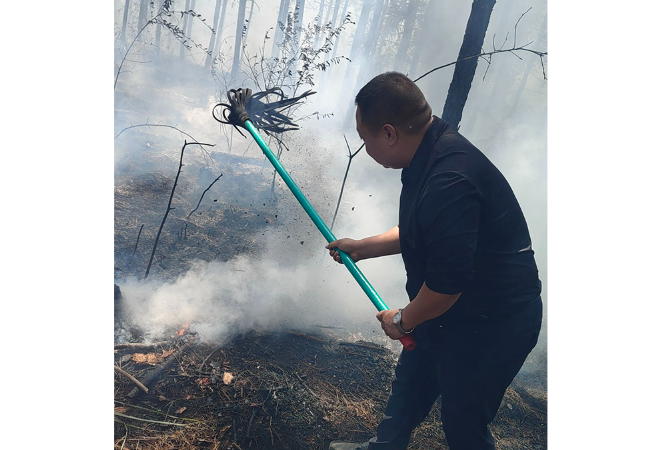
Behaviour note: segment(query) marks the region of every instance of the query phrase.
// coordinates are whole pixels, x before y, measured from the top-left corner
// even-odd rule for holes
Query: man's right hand
[[[337,262],[343,265],[339,252],[334,249],[337,248],[348,254],[354,262],[358,262],[359,260],[364,259],[362,255],[363,246],[360,240],[356,240],[348,238],[342,238],[334,241],[328,244],[325,248],[329,250],[330,256]]]

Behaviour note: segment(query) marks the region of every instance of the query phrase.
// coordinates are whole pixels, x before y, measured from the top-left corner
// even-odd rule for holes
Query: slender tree
[[[455,68],[442,113],[442,119],[451,125],[458,128],[478,63],[478,58],[464,59],[471,56],[480,54],[493,8],[496,0],[474,0],[462,43]]]
[[[395,59],[395,69],[401,72],[407,72],[410,67],[408,63],[408,51],[410,47],[413,31],[417,18],[417,14],[419,6],[419,0],[408,0],[405,10],[405,16],[403,33],[399,43],[398,50]]]
[[[438,27],[438,23],[434,18],[439,16],[433,15],[436,13],[435,6],[437,7],[441,2],[430,0],[427,5],[425,11],[422,15],[422,19],[420,27],[415,37],[416,44],[414,47],[414,51],[410,68],[410,73],[414,74],[418,72],[418,68],[422,50],[428,43],[425,38],[430,35],[431,27]]]
[[[126,0],[124,9],[122,25],[121,37],[121,41],[124,45],[126,42],[126,32],[128,15],[130,7],[130,0]]]
[[[303,18],[305,7],[305,0],[297,0],[295,10],[294,36],[294,43],[293,47],[294,53],[298,53],[300,46],[301,35],[303,24]]]
[[[139,16],[138,21],[138,29],[142,29],[142,28],[146,23],[148,19],[147,19],[149,4],[149,0],[140,0]]]
[[[279,53],[279,45],[282,41],[283,35],[282,27],[286,26],[287,18],[289,10],[290,0],[281,0],[280,5],[279,12],[274,34],[273,45],[271,53],[271,57],[277,57]]]
[[[333,51],[330,59],[327,52],[324,57],[324,62],[330,61],[329,59],[333,60],[336,58],[340,35],[335,38],[333,45]],[[319,85],[325,84],[326,81],[330,75],[331,70],[335,67],[331,65],[323,72]],[[337,16],[337,12],[339,9],[340,0],[337,0],[335,4],[332,23],[332,27],[334,30],[337,26],[336,22]],[[344,4],[343,11],[340,17],[340,21],[344,24],[348,7],[348,0],[345,0]]]
[[[362,48],[362,44],[369,19],[370,19],[373,2],[369,0],[365,0],[362,7],[356,29],[352,46],[350,52],[349,58],[352,62],[348,67],[345,75],[344,84],[345,88],[352,87],[354,86],[354,81],[353,79],[355,70],[357,65],[356,58],[360,55]],[[345,89],[344,92],[351,92],[351,89]]]
[[[231,73],[231,79],[235,80],[239,73],[241,61],[241,57],[243,30],[245,19],[245,13],[247,4],[247,0],[240,0],[239,7],[235,39],[234,55]]]
[[[322,26],[322,18],[325,4],[325,0],[321,0],[320,5],[319,11],[317,17],[317,28],[320,30]],[[321,33],[318,33],[315,38],[315,42],[314,45],[315,49],[319,48],[319,44],[321,37]]]
[[[246,23],[244,37],[244,42],[247,42],[251,23],[252,23],[253,11],[254,11],[255,1],[251,0],[251,5],[249,14]]]
[[[215,58],[219,55],[221,47],[223,30],[224,26],[224,22],[226,17],[226,11],[229,0],[222,0],[222,9],[220,15],[219,23],[216,29],[216,38],[213,55],[213,58]]]
[[[220,12],[222,4],[222,0],[216,0],[216,3],[214,11],[213,27],[214,31],[210,34],[210,38],[208,47],[209,53],[206,58],[205,63],[205,67],[209,68],[212,65],[213,55],[215,51],[216,36],[219,31],[218,29],[220,16]]]
[[[184,33],[184,39],[187,35],[186,34],[187,27],[188,29],[189,16],[188,14],[184,14],[184,20],[182,29]],[[185,44],[184,46],[183,41],[180,46],[180,51],[179,56],[180,58],[184,56],[186,49]],[[185,12],[190,10],[190,4],[191,0],[186,0],[185,8]]]

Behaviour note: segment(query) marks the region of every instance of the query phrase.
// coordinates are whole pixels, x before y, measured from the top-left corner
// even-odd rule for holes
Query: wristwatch
[[[402,315],[403,309],[399,309],[395,314],[393,317],[393,323],[397,329],[400,334],[410,334],[413,330],[415,327],[408,331],[404,330],[404,329],[401,324]]]

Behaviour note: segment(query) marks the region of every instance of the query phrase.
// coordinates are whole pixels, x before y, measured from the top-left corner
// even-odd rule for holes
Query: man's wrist
[[[401,317],[400,324],[402,328],[403,329],[404,329],[407,334],[412,332],[415,327],[416,326],[410,327],[409,327],[405,325],[404,314],[406,307],[401,310]]]
[[[393,317],[393,323],[397,329],[400,334],[409,334],[413,331],[414,327],[407,329],[404,324],[403,315],[405,308],[401,309],[399,309]]]

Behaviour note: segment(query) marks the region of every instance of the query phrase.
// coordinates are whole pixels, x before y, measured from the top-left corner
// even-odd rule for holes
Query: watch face
[[[399,310],[393,317],[393,323],[398,324],[400,323],[401,319],[401,310]]]

